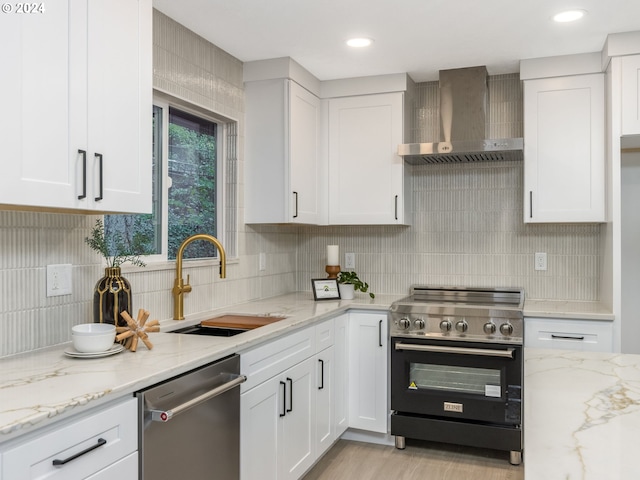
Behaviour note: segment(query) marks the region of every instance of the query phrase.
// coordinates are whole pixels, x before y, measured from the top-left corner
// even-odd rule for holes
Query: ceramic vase
[[[354,289],[354,285],[352,284],[346,284],[340,283],[339,285],[338,283],[340,294],[341,299],[347,299],[345,300],[353,299],[354,297],[355,290]]]
[[[113,324],[117,326],[125,326],[127,325],[120,315],[122,311],[132,312],[131,291],[131,287],[129,281],[122,276],[120,267],[112,267],[110,268],[105,268],[105,276],[100,279],[96,284],[94,290],[94,302],[93,306],[94,318],[94,323],[106,323]]]

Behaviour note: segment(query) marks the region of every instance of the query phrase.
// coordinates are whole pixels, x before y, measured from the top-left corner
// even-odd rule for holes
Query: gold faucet
[[[205,240],[210,242],[218,249],[220,256],[220,265],[219,270],[221,279],[226,277],[226,254],[222,245],[218,239],[211,235],[205,234],[196,234],[189,237],[183,241],[178,250],[176,257],[176,275],[172,292],[174,300],[174,320],[184,320],[184,314],[183,310],[184,302],[183,294],[191,292],[192,288],[189,282],[189,275],[187,275],[187,282],[185,283],[182,277],[182,270],[183,254],[186,247],[195,240]]]

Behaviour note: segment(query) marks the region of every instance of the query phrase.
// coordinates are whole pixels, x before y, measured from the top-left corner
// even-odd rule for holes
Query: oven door
[[[521,425],[522,373],[522,346],[490,343],[462,342],[416,338],[394,337],[391,343],[391,408],[397,412],[479,421],[507,425]]]

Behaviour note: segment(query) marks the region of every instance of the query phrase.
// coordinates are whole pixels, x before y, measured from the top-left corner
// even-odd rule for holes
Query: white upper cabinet
[[[365,224],[389,225],[406,223],[407,197],[404,190],[409,184],[402,158],[396,155],[398,144],[403,143],[404,105],[407,75],[397,75],[321,82],[290,59],[283,58],[266,61],[248,62],[245,66],[246,127],[245,132],[245,223],[296,223],[320,225]]]
[[[572,76],[524,80],[524,136],[525,142],[524,195],[524,218],[526,223],[538,223],[605,222],[605,149],[604,74],[586,74]]]
[[[327,200],[322,190],[326,177],[326,169],[320,161],[320,99],[292,80],[286,79],[271,79],[245,83],[246,105],[246,139],[245,172],[246,186],[245,191],[246,207],[245,222],[250,223],[294,223],[315,224],[326,223],[326,209],[323,205]]]
[[[391,93],[335,98],[329,99],[329,223],[333,225],[344,224],[402,224],[406,223],[404,189],[405,183],[403,159],[397,155],[397,145],[403,143],[404,92]]]
[[[640,55],[622,57],[622,135],[640,135]]]
[[[0,49],[0,58],[5,74],[0,77],[0,96],[3,106],[0,129],[3,133],[3,174],[0,178],[0,204],[9,205],[84,210],[132,212],[151,212],[151,133],[152,77],[151,36],[152,9],[150,0],[70,0],[47,4],[45,13],[25,15],[1,15],[0,20],[0,41],[12,47]]]

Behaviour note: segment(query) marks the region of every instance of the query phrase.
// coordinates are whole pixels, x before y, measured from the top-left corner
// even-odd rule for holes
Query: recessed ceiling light
[[[561,12],[553,16],[553,20],[557,22],[562,23],[570,22],[578,20],[584,16],[587,12],[584,10],[570,10],[568,11]]]
[[[372,44],[373,40],[369,38],[362,37],[360,38],[352,38],[348,40],[346,42],[348,46],[352,47],[356,47],[358,48],[370,46]]]

